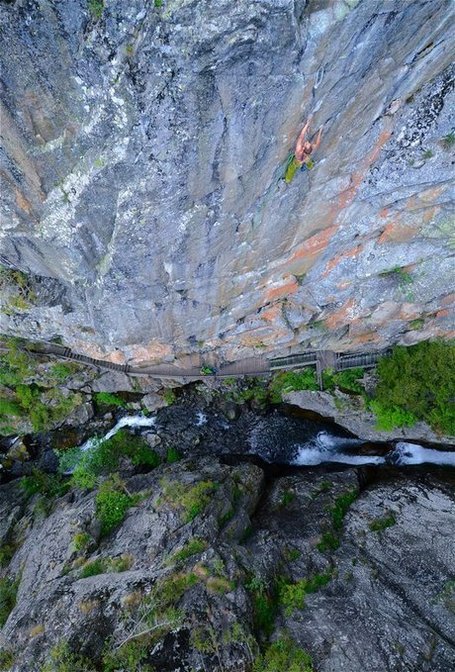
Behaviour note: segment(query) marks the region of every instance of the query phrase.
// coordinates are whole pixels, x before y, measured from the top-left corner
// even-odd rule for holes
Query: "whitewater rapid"
[[[441,451],[424,447],[418,444],[403,442],[397,442],[386,455],[370,455],[354,454],[346,452],[346,448],[354,448],[366,442],[359,439],[342,438],[332,435],[327,432],[319,432],[315,438],[303,444],[295,444],[296,456],[291,460],[291,464],[302,466],[309,466],[327,463],[338,463],[350,465],[371,465],[390,464],[400,466],[427,464],[450,466],[455,466],[455,452]]]

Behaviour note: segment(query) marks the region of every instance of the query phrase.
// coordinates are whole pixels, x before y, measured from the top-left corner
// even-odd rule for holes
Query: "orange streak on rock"
[[[326,328],[333,329],[351,322],[353,316],[352,311],[355,305],[355,300],[351,298],[339,309],[327,317],[324,321]]]
[[[259,317],[264,320],[270,322],[274,322],[281,314],[282,307],[280,303],[278,303],[266,310],[261,312]]]
[[[344,259],[355,257],[360,251],[362,249],[362,245],[357,245],[356,247],[346,251],[339,254],[334,257],[327,263],[325,271],[323,272],[323,276],[326,277],[328,276],[331,270],[332,270]]]
[[[284,297],[297,291],[299,286],[297,281],[294,277],[291,281],[283,285],[277,287],[273,287],[267,290],[265,296],[266,302],[268,302]]]
[[[331,226],[319,232],[312,236],[299,246],[290,258],[289,261],[291,263],[295,261],[314,256],[326,248],[327,245],[332,236],[337,230],[338,226]]]

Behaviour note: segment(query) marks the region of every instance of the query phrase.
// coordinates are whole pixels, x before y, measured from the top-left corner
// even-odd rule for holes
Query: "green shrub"
[[[9,542],[11,543],[5,543],[0,546],[0,567],[4,567],[8,566],[12,559],[18,547],[18,543]]]
[[[61,641],[51,649],[49,658],[45,664],[40,668],[40,672],[96,672],[90,661],[78,654],[72,652],[69,647],[67,642]]]
[[[96,515],[101,524],[101,535],[106,536],[123,521],[128,510],[137,500],[126,492],[123,484],[118,475],[113,475],[111,478],[102,483],[95,498],[96,510]]]
[[[191,487],[185,485],[181,483],[171,483],[164,479],[161,483],[163,489],[164,497],[173,504],[183,509],[184,519],[186,523],[190,522],[206,508],[210,501],[210,496],[216,486],[212,481],[201,481]]]
[[[181,459],[181,455],[178,450],[174,447],[170,446],[167,450],[166,459],[167,463],[171,464],[176,462],[180,460]]]
[[[182,548],[180,551],[178,551],[171,556],[168,563],[183,563],[186,559],[202,552],[206,549],[208,544],[205,540],[197,538],[193,538],[188,541]]]
[[[290,616],[295,609],[302,609],[305,605],[305,596],[310,593],[316,592],[320,588],[328,584],[332,578],[332,572],[316,574],[308,578],[304,578],[292,583],[282,580],[279,584],[279,601],[280,605],[284,610],[286,615]]]
[[[66,493],[69,488],[69,483],[63,479],[59,474],[50,474],[46,473],[34,467],[30,475],[22,477],[20,485],[27,495],[32,496],[36,494],[40,494],[49,499],[61,496]]]
[[[104,7],[104,0],[88,0],[88,8],[90,13],[95,21],[98,21],[101,17],[103,13]]]
[[[358,394],[363,394],[364,389],[360,381],[363,377],[365,372],[363,368],[359,367],[348,370],[339,372],[333,375],[333,380],[337,387]]]
[[[124,429],[120,429],[114,436],[107,440],[101,439],[93,442],[91,446],[83,452],[76,448],[65,452],[60,455],[60,471],[64,473],[69,470],[73,470],[72,481],[75,486],[84,489],[93,489],[100,475],[110,473],[118,469],[121,458],[129,458],[134,465],[154,468],[159,465],[160,459],[157,453],[149,447],[147,443],[142,437],[133,435]]]
[[[8,577],[0,578],[0,627],[3,627],[7,620],[9,615],[16,603],[16,597],[19,585],[19,580],[13,580]]]
[[[105,406],[126,407],[126,402],[118,396],[114,394],[107,392],[96,392],[93,396],[95,403],[100,406]]]
[[[259,577],[252,577],[250,581],[246,584],[246,588],[251,594],[253,613],[254,626],[256,631],[268,638],[272,634],[278,609],[278,599],[277,590],[275,585],[268,585],[264,580]]]
[[[332,522],[333,528],[337,531],[342,529],[344,518],[351,505],[358,497],[358,491],[354,488],[353,488],[338,496],[335,500],[333,507],[331,508]]]
[[[77,553],[84,551],[92,544],[93,540],[92,536],[86,532],[80,531],[75,534],[73,538],[72,542],[74,549]]]
[[[396,346],[390,356],[381,359],[377,369],[379,380],[371,407],[377,416],[379,425],[384,428],[407,425],[416,419],[426,420],[435,430],[455,435],[455,406],[453,402],[455,395],[455,342],[444,343],[439,341],[431,342],[426,341],[410,347]]]
[[[15,657],[11,650],[1,648],[0,651],[0,672],[6,672],[14,665]]]
[[[51,367],[51,376],[58,382],[62,382],[68,379],[73,373],[79,369],[78,365],[74,363],[70,363],[56,362]]]
[[[320,542],[316,545],[317,549],[321,552],[330,551],[334,551],[338,549],[340,545],[340,541],[338,536],[332,532],[328,531],[323,533]]]
[[[165,389],[162,394],[163,398],[168,406],[174,404],[177,398],[177,396],[174,390],[170,388]]]
[[[311,390],[315,391],[319,389],[316,374],[316,370],[312,367],[308,367],[300,371],[285,371],[275,374],[270,384],[271,399],[273,403],[281,403],[283,394],[293,391],[304,390]]]
[[[103,663],[102,672],[118,672],[123,669],[126,672],[154,672],[153,668],[143,663],[143,660],[148,656],[149,650],[148,643],[141,640],[131,640],[115,651],[106,651],[103,657]]]
[[[254,661],[252,672],[313,672],[313,667],[310,655],[302,649],[298,648],[293,640],[289,636],[285,636],[280,638],[270,645],[262,655]]]
[[[81,569],[80,574],[80,578],[86,578],[100,574],[105,573],[105,560],[102,558],[98,558],[96,559],[85,563]]]
[[[382,517],[379,517],[373,520],[369,524],[369,530],[376,532],[380,532],[396,524],[396,519],[394,514],[390,513]]]

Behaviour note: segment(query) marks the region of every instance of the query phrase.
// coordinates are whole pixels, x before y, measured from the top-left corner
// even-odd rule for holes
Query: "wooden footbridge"
[[[380,358],[388,354],[390,350],[370,352],[340,353],[323,350],[309,350],[298,353],[293,353],[286,356],[271,358],[260,356],[247,358],[230,363],[226,362],[217,367],[212,369],[211,377],[221,378],[266,375],[278,370],[297,369],[309,366],[315,366],[320,387],[322,390],[322,374],[324,370],[330,369],[336,372],[358,367],[367,368],[374,367]],[[97,368],[117,371],[134,376],[146,376],[167,379],[199,379],[204,376],[203,368],[212,365],[212,361],[199,354],[189,356],[186,361],[187,366],[179,366],[172,364],[146,364],[138,366],[127,364],[119,364],[94,358],[74,352],[69,348],[55,343],[42,342],[26,345],[25,349],[32,354],[44,354],[78,362]]]

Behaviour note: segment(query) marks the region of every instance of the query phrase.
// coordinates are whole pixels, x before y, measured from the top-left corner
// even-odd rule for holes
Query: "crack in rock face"
[[[338,350],[385,346],[453,334],[453,241],[451,237],[453,152],[448,139],[453,129],[454,76],[450,43],[455,8],[449,0],[392,3],[388,0],[320,2],[221,0],[215,3],[170,0],[159,7],[145,0],[111,0],[98,12],[94,3],[20,0],[0,4],[2,35],[2,168],[0,252],[2,260],[31,275],[54,282],[52,296],[11,314],[0,313],[1,331],[44,340],[59,335],[67,344],[95,357],[115,356],[128,361],[168,360],[204,348],[232,360],[293,345]],[[300,131],[311,114],[310,136],[325,125],[312,170],[297,173],[289,185],[281,178]],[[413,284],[401,284],[396,268],[409,272]]]

